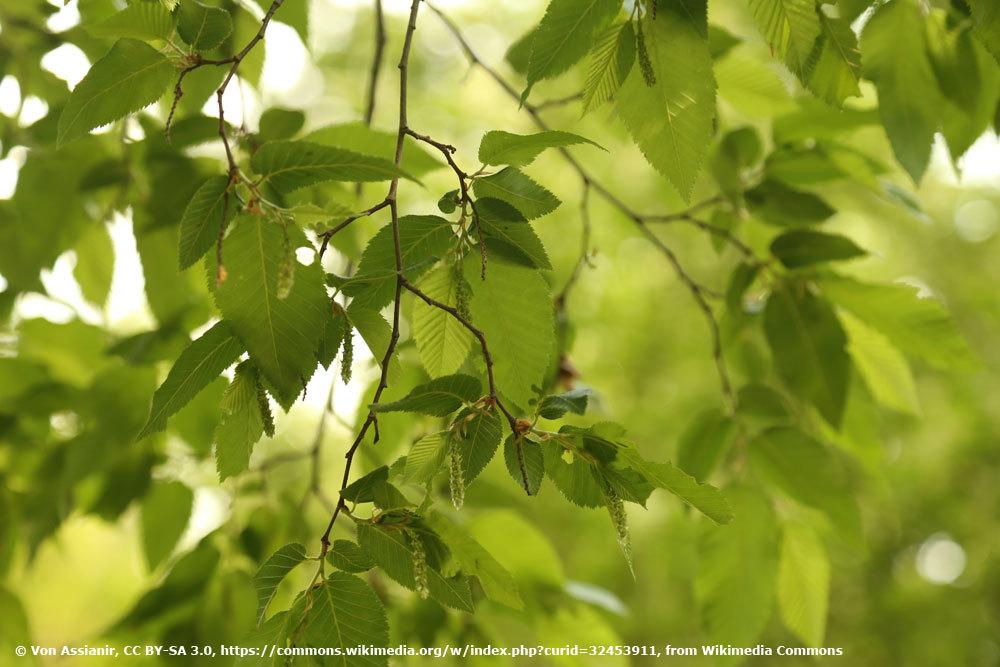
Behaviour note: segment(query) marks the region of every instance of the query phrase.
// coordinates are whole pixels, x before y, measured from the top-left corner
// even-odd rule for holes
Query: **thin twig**
[[[319,234],[321,241],[319,256],[322,259],[326,251],[331,238],[336,234],[357,220],[371,215],[380,210],[390,205],[390,200],[387,198],[365,210],[349,217],[334,227]]]
[[[375,428],[375,443],[379,438],[376,413],[374,409],[388,385],[389,368],[399,337],[401,297],[404,282],[402,253],[399,232],[399,218],[397,197],[399,177],[395,176],[391,181],[386,199],[391,215],[391,227],[393,238],[396,279],[391,337],[380,366],[380,378],[371,402],[369,411],[354,441],[345,455],[346,460],[339,499],[321,539],[321,561],[325,558],[330,546],[330,536],[338,516],[346,507],[342,491],[347,487],[355,454],[370,429]],[[398,68],[400,72],[399,114],[394,163],[398,169],[401,162],[408,126],[407,111],[409,58],[421,0],[412,0],[409,16]]]
[[[539,111],[558,107],[565,106],[583,98],[581,93],[576,93],[564,97],[543,101],[534,105],[535,109]]]
[[[494,361],[490,352],[485,334],[467,319],[455,308],[431,297],[404,278],[403,287],[432,307],[439,309],[449,314],[473,335],[479,342],[486,368],[490,399],[494,402],[507,419],[512,432],[516,433],[522,429],[518,426],[516,417],[505,407],[500,398],[495,381],[494,372]]]
[[[374,0],[375,26],[375,44],[367,91],[367,102],[364,117],[365,124],[371,126],[376,106],[378,82],[382,64],[385,46],[387,41],[385,28],[384,13],[381,0]]]

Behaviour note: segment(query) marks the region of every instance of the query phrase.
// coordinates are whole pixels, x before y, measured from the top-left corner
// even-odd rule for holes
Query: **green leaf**
[[[23,646],[30,645],[32,641],[29,619],[22,603],[18,596],[4,585],[0,585],[0,626],[0,649],[10,654],[15,650],[14,646]],[[32,666],[37,664],[31,656],[18,661]]]
[[[174,481],[154,483],[141,505],[141,517],[143,549],[149,569],[153,570],[172,552],[187,526],[192,511],[193,495],[191,489],[182,483]]]
[[[243,347],[225,322],[219,322],[190,344],[182,351],[163,383],[154,393],[149,416],[137,439],[141,439],[165,428],[167,418],[179,410],[226,369],[236,361],[243,351]]]
[[[809,75],[807,85],[817,96],[831,104],[841,106],[846,98],[860,95],[859,84],[861,69],[861,54],[858,48],[857,38],[848,21],[842,18],[831,16],[826,9],[829,5],[823,5],[816,11],[822,31],[819,55]]]
[[[343,539],[333,540],[327,555],[327,560],[336,567],[346,572],[357,573],[367,571],[375,566],[375,561],[362,547],[351,541]]]
[[[615,95],[626,78],[634,63],[636,38],[632,22],[626,21],[608,29],[595,43],[590,54],[590,62],[582,94],[583,98],[584,113],[591,111],[608,101]]]
[[[897,159],[916,183],[920,181],[929,161],[934,135],[938,128],[938,110],[940,103],[940,95],[928,54],[928,48],[922,11],[915,0],[896,0],[878,8],[866,25],[861,39],[864,56],[864,73],[874,82],[878,92],[880,116]]]
[[[80,238],[74,249],[76,256],[76,264],[73,270],[73,275],[79,286],[84,297],[89,301],[99,306],[103,306],[107,299],[112,283],[115,259],[113,243],[104,223],[98,223],[88,228]]]
[[[373,182],[390,180],[394,178],[413,178],[389,161],[346,150],[303,141],[278,141],[265,144],[254,155],[251,164],[255,172],[262,176],[276,189],[283,192],[291,192],[310,185],[327,181],[356,182]]]
[[[520,610],[524,608],[524,604],[512,575],[477,542],[465,531],[439,512],[431,512],[424,518],[427,525],[439,535],[464,573],[477,577],[487,597],[514,609]]]
[[[279,298],[278,282],[283,261],[299,247],[313,247],[296,226],[281,224],[260,216],[246,214],[238,217],[223,246],[223,262],[228,276],[215,290],[216,302],[234,332],[244,344],[278,401],[286,410],[293,403],[317,365],[316,353],[329,308],[322,272],[318,260],[307,266],[293,260],[294,280],[287,297]]]
[[[747,488],[734,488],[729,493],[739,518],[727,527],[705,526],[698,547],[698,569],[695,581],[695,597],[708,642],[740,646],[753,646],[766,627],[773,607],[778,563],[778,532],[773,509],[762,495]]]
[[[262,113],[258,127],[258,137],[264,142],[289,139],[299,132],[305,124],[305,114],[301,111],[276,107],[272,107]]]
[[[500,392],[522,407],[529,406],[537,394],[536,390],[544,385],[544,378],[549,366],[555,339],[554,313],[548,284],[538,271],[513,264],[495,256],[490,259],[485,280],[481,280],[479,258],[471,254],[465,261],[465,275],[474,290],[470,305],[473,323],[484,332],[495,363],[496,384]]]
[[[889,408],[916,415],[920,413],[920,408],[915,381],[908,363],[903,354],[883,336],[846,311],[841,310],[838,316],[847,334],[849,342],[848,350],[861,375],[874,397],[883,405]]]
[[[833,216],[836,211],[821,198],[813,194],[793,189],[775,180],[766,180],[746,193],[746,201],[752,213],[764,223],[785,227],[795,227],[819,224]]]
[[[571,502],[577,505],[590,508],[603,506],[605,502],[602,490],[593,472],[593,466],[582,458],[565,449],[554,441],[547,441],[539,445],[543,455],[544,469],[545,473],[561,493]],[[515,479],[523,485],[519,469],[517,469]],[[524,443],[523,446],[526,452],[530,444]],[[529,469],[529,482],[532,474]]]
[[[92,129],[118,120],[155,102],[173,81],[175,70],[166,56],[141,41],[122,38],[114,44],[109,52],[95,63],[69,96],[59,118],[57,143],[61,145],[85,135]]]
[[[434,416],[447,416],[466,403],[471,403],[481,397],[482,388],[478,379],[469,375],[457,374],[437,378],[414,388],[403,398],[397,401],[373,405],[372,409],[377,412],[417,412]]]
[[[477,220],[486,242],[487,250],[499,254],[515,263],[539,269],[551,269],[552,266],[542,242],[520,212],[512,206],[498,199],[483,198],[476,201]]]
[[[559,206],[560,201],[553,193],[541,186],[515,167],[508,167],[492,175],[475,179],[473,187],[477,197],[498,199],[509,204],[519,211],[526,219],[532,220],[552,212]]]
[[[538,409],[538,414],[542,417],[548,419],[559,419],[568,412],[582,416],[586,411],[590,397],[593,395],[593,391],[587,388],[580,388],[565,392],[561,394],[547,396],[541,402]]]
[[[258,393],[259,380],[256,368],[249,362],[243,362],[237,368],[234,378],[226,390],[221,403],[221,418],[215,433],[216,451],[215,450],[216,466],[221,481],[247,470],[253,446],[264,434],[264,418],[262,414]]]
[[[290,571],[306,559],[305,547],[297,543],[291,543],[281,547],[262,564],[253,579],[253,584],[257,594],[257,601],[256,622],[258,627],[262,626],[269,604],[275,595],[280,584]]]
[[[220,45],[231,33],[233,29],[233,23],[229,13],[219,8],[206,6],[195,0],[182,0],[177,11],[177,31],[184,41],[198,51],[206,51]]]
[[[883,285],[869,284],[838,276],[830,276],[822,279],[819,283],[824,295],[839,307],[850,312],[868,326],[882,334],[894,345],[908,355],[921,359],[938,368],[969,367],[975,365],[976,360],[953,320],[941,303],[933,298],[921,297],[916,288],[900,284]]]
[[[387,466],[381,466],[359,478],[350,484],[341,492],[341,496],[346,500],[358,503],[366,503],[373,502],[374,498],[374,488],[382,483],[387,482],[389,470]]]
[[[753,17],[772,50],[784,60],[792,71],[801,74],[806,70],[813,51],[815,42],[820,35],[820,25],[815,0],[748,0]]]
[[[407,455],[402,477],[403,481],[419,484],[423,484],[430,480],[440,469],[449,450],[450,443],[448,431],[443,431],[426,435],[415,442],[411,447]]]
[[[455,418],[455,423],[462,423],[458,436],[451,445],[456,448],[461,458],[462,474],[465,484],[470,484],[482,471],[495,455],[501,439],[503,427],[500,416],[496,410],[490,410],[474,413],[465,409]]]
[[[822,645],[825,629],[830,586],[831,567],[824,546],[812,529],[802,523],[788,523],[783,530],[777,584],[777,595],[779,607],[784,624],[807,645],[817,647]]]
[[[357,272],[343,288],[344,293],[354,298],[353,306],[376,310],[392,302],[396,284],[395,245],[391,225],[387,224],[379,230],[367,245],[361,257]],[[428,215],[412,215],[398,218],[398,230],[402,264],[408,279],[415,280],[431,267],[435,261],[445,255],[457,239],[450,222],[438,216]]]
[[[197,547],[179,559],[164,579],[159,585],[143,594],[130,610],[109,632],[116,634],[124,630],[137,630],[165,616],[179,607],[201,598],[218,565],[220,553],[206,541],[202,541]]]
[[[384,655],[360,655],[348,657],[346,652],[361,646],[387,647],[389,643],[389,625],[385,610],[379,598],[368,584],[356,576],[342,572],[334,572],[321,584],[311,588],[301,597],[293,610],[293,615],[304,614],[295,644],[303,647],[324,649],[331,648],[340,649],[341,655],[324,660],[324,664],[339,665],[343,667],[370,666],[386,667],[389,659]],[[299,614],[294,613],[301,608]]]
[[[388,576],[401,585],[411,590],[417,589],[414,577],[414,549],[408,536],[401,529],[362,523],[358,525],[358,543],[367,550]],[[430,560],[428,552],[427,581],[430,596],[442,604],[462,611],[473,612],[474,608],[467,578],[461,575],[446,578]],[[415,527],[413,530],[421,540],[427,535],[426,531]],[[428,551],[425,544],[424,551]]]
[[[771,253],[787,268],[794,269],[821,263],[846,260],[864,256],[868,254],[847,237],[805,229],[797,229],[786,232],[774,239],[770,246]]]
[[[748,446],[751,465],[756,472],[796,501],[825,513],[847,541],[856,542],[860,539],[860,520],[857,505],[852,494],[852,485],[843,461],[831,449],[794,427],[775,427],[762,432],[753,439]]]
[[[435,377],[455,373],[463,364],[474,344],[474,339],[470,331],[448,312],[427,304],[420,299],[414,299],[412,317],[413,333],[422,363],[430,376]],[[451,266],[441,266],[430,272],[417,282],[417,286],[424,294],[446,305],[457,308],[459,303],[460,280],[465,280],[458,269]]]
[[[975,32],[983,44],[1000,64],[1000,6],[990,0],[966,0],[971,9]]]
[[[768,421],[783,420],[789,418],[789,409],[782,395],[767,385],[756,383],[751,383],[740,388],[737,399],[737,408],[740,414],[746,416]]]
[[[414,506],[403,494],[400,490],[388,482],[382,481],[374,483],[371,487],[372,502],[376,507],[385,512],[410,508]]]
[[[620,10],[621,4],[615,0],[551,0],[544,16],[531,38],[531,52],[527,67],[527,87],[521,97],[526,100],[533,85],[540,80],[552,78],[566,71],[584,56],[592,44],[594,35],[611,21]]]
[[[330,308],[330,315],[325,322],[323,334],[320,340],[317,352],[317,358],[322,368],[329,368],[344,342],[346,337],[352,335],[351,327],[344,309],[334,302]]]
[[[775,286],[765,309],[764,327],[777,372],[794,392],[815,405],[824,418],[835,428],[839,428],[846,401],[850,368],[850,359],[846,351],[846,337],[832,309],[827,302],[811,294],[804,284],[784,283]]]
[[[504,460],[509,473],[516,483],[530,495],[537,495],[545,473],[545,461],[541,446],[536,443],[522,438],[520,445],[520,455],[513,433],[504,440]],[[521,459],[523,459],[524,470],[521,469]]]
[[[143,40],[167,40],[174,31],[174,16],[163,6],[155,3],[147,2],[137,2],[129,5],[120,11],[90,26],[86,27],[86,31],[97,37],[133,38]]]
[[[625,463],[643,475],[653,486],[669,491],[689,505],[717,523],[725,524],[733,521],[733,509],[724,495],[715,487],[698,481],[671,463],[653,463],[644,460],[634,448],[628,447],[621,450]]]
[[[678,445],[678,464],[680,468],[700,482],[706,481],[726,454],[734,441],[737,431],[734,421],[717,409],[709,409],[699,414],[682,432]]]
[[[685,200],[689,200],[713,136],[716,110],[715,97],[715,84],[708,44],[705,0],[679,0],[659,8],[656,20],[645,18],[643,30],[655,80],[650,86],[639,68],[634,68],[619,92],[617,110],[630,134],[651,165],[668,178]]]
[[[237,208],[236,200],[230,202],[224,219],[224,213],[229,182],[228,177],[220,175],[209,179],[198,189],[184,211],[180,224],[179,260],[181,270],[185,269],[200,259],[216,242],[220,232],[231,220]]]
[[[505,59],[517,73],[523,75],[527,72],[528,64],[530,60],[531,54],[532,41],[537,30],[537,26],[535,26],[512,43],[505,55]]]
[[[989,127],[997,107],[1000,79],[1000,70],[989,54],[973,37],[973,29],[964,23],[952,27],[943,13],[935,13],[927,21],[927,36],[930,60],[942,95],[941,128],[953,160],[957,161]]]
[[[378,157],[391,162],[394,160],[397,137],[396,131],[390,132],[374,129],[360,121],[356,122],[325,126],[317,129],[306,135],[305,140],[315,143],[349,150],[360,154]],[[404,149],[400,166],[404,171],[418,177],[443,166],[442,162],[427,152],[423,144],[407,136],[404,142]]]
[[[486,133],[480,142],[478,158],[483,165],[500,165],[523,166],[530,164],[542,152],[547,149],[581,144],[585,143],[601,148],[597,143],[578,135],[561,131],[545,131],[527,135],[520,135],[503,131],[495,130]]]

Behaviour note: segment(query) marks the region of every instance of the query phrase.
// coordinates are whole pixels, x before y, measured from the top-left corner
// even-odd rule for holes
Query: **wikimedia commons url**
[[[239,657],[243,658],[308,657],[354,657],[361,658],[374,656],[443,658],[498,657],[529,659],[567,656],[616,657],[645,657],[662,658],[699,656],[703,657],[722,656],[845,656],[842,647],[804,647],[755,645],[748,647],[719,644],[692,646],[656,645],[580,645],[572,644],[557,646],[535,645],[504,646],[467,644],[430,647],[416,647],[403,644],[391,647],[368,645],[348,647],[295,647],[267,644],[259,646],[231,645],[214,646],[210,645],[107,645],[99,646],[83,644],[56,646],[26,645],[17,646],[14,651],[16,656],[57,657],[149,657]]]

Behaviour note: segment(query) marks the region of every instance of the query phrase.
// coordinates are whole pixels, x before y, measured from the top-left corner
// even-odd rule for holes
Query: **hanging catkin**
[[[456,509],[460,510],[464,504],[465,490],[465,480],[462,462],[462,456],[456,439],[452,438],[449,454],[450,488],[452,502]]]
[[[413,572],[415,588],[422,599],[426,599],[429,594],[428,584],[426,552],[423,543],[418,535],[413,529],[405,528],[405,533],[409,539],[412,548],[413,562]]]

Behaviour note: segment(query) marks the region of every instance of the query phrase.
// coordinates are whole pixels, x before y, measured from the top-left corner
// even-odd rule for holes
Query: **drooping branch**
[[[728,407],[731,411],[735,405],[735,397],[723,353],[720,328],[708,299],[714,292],[694,279],[686,270],[674,251],[649,228],[649,222],[663,222],[666,216],[641,214],[630,207],[581,165],[568,150],[560,147],[559,152],[585,185],[634,223],[639,231],[665,258],[675,273],[689,292],[706,319],[712,340],[712,352],[718,371],[722,393]],[[436,14],[461,47],[471,65],[479,67],[510,97],[516,100],[540,130],[547,131],[550,127],[540,114],[539,107],[521,99],[521,95],[513,85],[478,55],[455,22],[438,8],[429,3],[425,3],[432,12]],[[672,219],[692,221],[694,212],[708,206],[710,202],[700,202],[683,214],[672,214]],[[725,239],[735,238],[728,234]]]
[[[345,455],[345,465],[339,498],[321,540],[321,562],[330,548],[330,535],[340,513],[346,509],[343,491],[348,485],[355,454],[370,429],[375,428],[374,441],[378,441],[377,415],[374,408],[380,401],[383,393],[388,386],[388,375],[392,357],[399,339],[401,296],[404,282],[402,253],[399,231],[398,193],[399,177],[395,176],[390,183],[384,206],[388,206],[391,216],[390,222],[393,240],[395,270],[396,274],[392,327],[389,343],[381,361],[379,381],[373,396],[368,413],[354,441]],[[421,0],[412,1],[398,68],[400,73],[399,106],[398,125],[394,161],[395,166],[400,167],[408,126],[407,112],[409,59]]]

